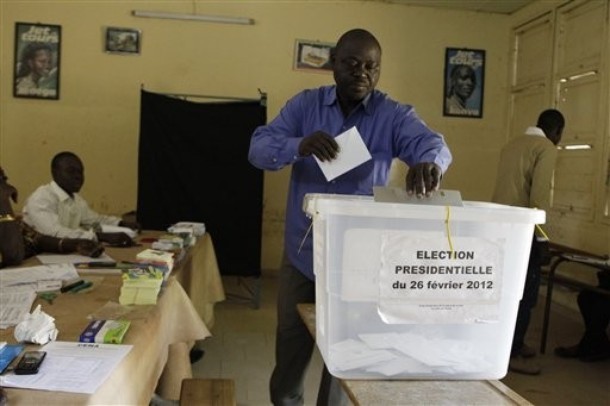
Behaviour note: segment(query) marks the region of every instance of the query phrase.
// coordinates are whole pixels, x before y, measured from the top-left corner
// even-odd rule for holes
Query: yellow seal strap
[[[297,253],[301,254],[300,253],[302,248],[305,242],[307,237],[311,231],[313,227],[313,218],[311,222],[311,223],[306,231],[305,236],[304,234],[303,238],[300,243],[299,246]]]
[[[451,239],[450,220],[450,206],[445,206],[446,208],[446,214],[445,225],[449,247],[452,254],[454,250],[453,244]]]
[[[5,222],[16,221],[16,218],[14,217],[10,214],[3,214],[5,215],[0,215],[0,223]]]
[[[536,228],[542,235],[546,240],[550,240],[548,236],[540,226],[539,224],[535,224]]]

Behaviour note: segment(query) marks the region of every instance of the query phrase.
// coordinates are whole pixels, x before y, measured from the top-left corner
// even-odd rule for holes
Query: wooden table
[[[450,380],[439,381],[423,380],[360,380],[340,379],[341,384],[354,405],[494,405],[531,405],[531,403],[497,380],[472,380],[468,381]],[[316,327],[315,304],[298,304],[298,311],[312,336],[316,337]]]
[[[540,347],[540,353],[545,354],[550,321],[552,300],[554,285],[557,284],[581,291],[582,290],[590,290],[602,295],[610,297],[610,290],[588,283],[571,276],[561,274],[557,271],[561,264],[577,264],[584,265],[581,270],[610,273],[610,265],[607,261],[608,257],[598,255],[580,250],[557,244],[550,244],[551,258],[551,264],[548,273],[543,273],[541,276],[547,280],[547,286]]]
[[[147,405],[155,391],[165,399],[179,400],[182,379],[193,377],[189,357],[189,351],[195,341],[209,337],[210,333],[202,318],[210,319],[209,311],[213,311],[213,304],[219,297],[217,285],[210,297],[209,289],[202,289],[202,273],[206,273],[206,262],[215,259],[210,241],[202,238],[175,268],[155,306],[131,306],[132,311],[123,316],[133,321],[123,343],[133,345],[132,349],[98,390],[93,395],[61,392],[53,392],[6,388],[9,405],[43,404],[48,405]],[[44,312],[55,318],[55,323],[59,333],[57,341],[77,341],[80,333],[88,323],[88,316],[104,312],[108,315],[123,308],[117,304],[122,282],[120,274],[100,272],[96,274],[83,274],[83,278],[95,282],[91,291],[75,294],[61,294],[50,304],[40,299],[35,300],[34,308],[40,303]],[[134,260],[136,253],[144,249],[144,245],[125,249],[109,248],[106,252],[116,260]],[[0,341],[15,342],[12,328],[0,330]],[[193,303],[178,280],[187,281],[198,304],[199,310]],[[21,267],[39,265],[37,258],[30,258]]]

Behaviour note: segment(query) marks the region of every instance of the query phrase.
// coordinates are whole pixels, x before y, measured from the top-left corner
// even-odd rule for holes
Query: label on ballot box
[[[502,240],[496,242],[470,237],[455,237],[453,243],[460,249],[452,251],[446,248],[447,243],[443,233],[361,229],[349,229],[344,236],[343,261],[345,272],[350,276],[342,279],[342,300],[365,300],[379,303],[380,316],[388,323],[460,323],[493,322],[498,320],[499,304],[502,280]]]
[[[124,337],[130,325],[130,321],[124,320],[92,320],[81,334],[79,340],[81,342],[97,343],[114,344],[118,344],[122,343]]]

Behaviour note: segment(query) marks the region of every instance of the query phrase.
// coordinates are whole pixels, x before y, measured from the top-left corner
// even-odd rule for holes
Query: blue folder
[[[0,349],[0,374],[4,373],[6,369],[12,362],[21,352],[25,346],[22,344],[7,344]]]

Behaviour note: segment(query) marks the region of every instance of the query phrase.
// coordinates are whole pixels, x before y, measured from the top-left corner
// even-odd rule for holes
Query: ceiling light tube
[[[162,12],[135,10],[132,10],[132,15],[136,17],[156,18],[165,19],[169,19],[186,20],[219,23],[235,24],[250,25],[254,25],[254,19],[243,17],[234,17],[222,16],[178,13]]]
[[[571,150],[585,150],[592,149],[592,145],[588,144],[573,144],[569,145],[559,146],[558,149]]]

